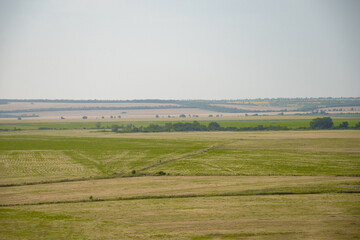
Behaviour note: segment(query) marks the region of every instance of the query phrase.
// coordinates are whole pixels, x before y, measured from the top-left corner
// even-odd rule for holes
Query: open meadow
[[[97,129],[77,129],[64,130],[40,130],[4,131],[0,133],[0,239],[359,239],[360,232],[360,130],[286,131],[204,132],[118,133]]]
[[[0,0],[0,240],[269,240],[360,240],[360,0],[196,0]]]

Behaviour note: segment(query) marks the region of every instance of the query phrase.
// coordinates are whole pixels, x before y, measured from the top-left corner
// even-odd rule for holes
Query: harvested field
[[[134,110],[130,109],[118,110],[87,110],[65,111],[56,111],[22,112],[16,113],[20,115],[22,114],[31,115],[38,115],[40,116],[35,118],[41,120],[45,120],[60,119],[62,116],[66,119],[80,119],[84,116],[86,116],[90,119],[95,120],[93,119],[101,120],[103,115],[105,119],[109,119],[113,116],[117,118],[120,114],[121,118],[129,119],[136,118],[140,119],[147,118],[152,118],[154,119],[157,114],[162,118],[168,118],[169,114],[172,117],[179,117],[180,114],[191,115],[195,114],[204,117],[206,117],[211,114],[220,114],[215,112],[204,110],[192,108],[166,108],[164,109],[138,109]]]
[[[152,107],[175,106],[179,106],[178,104],[166,103],[98,103],[67,103],[47,102],[11,102],[7,104],[0,104],[0,111],[5,111],[24,110],[37,109],[60,108],[79,108],[102,107],[115,107],[119,108],[124,107]]]
[[[279,107],[259,105],[251,105],[233,104],[212,104],[213,106],[217,106],[229,108],[233,108],[245,110],[254,111],[273,111],[280,112],[285,110],[288,111],[293,111],[297,109],[296,107]]]
[[[360,107],[358,106],[350,106],[346,107],[338,107],[322,108],[318,109],[321,110],[331,113],[335,113],[333,114],[337,113],[341,114],[342,113],[360,113]]]

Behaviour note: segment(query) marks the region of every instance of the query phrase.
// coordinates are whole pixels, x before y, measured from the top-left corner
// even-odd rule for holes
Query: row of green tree
[[[236,127],[224,127],[220,126],[217,122],[211,122],[207,125],[200,124],[197,120],[193,122],[186,122],[166,123],[165,125],[151,124],[148,126],[136,126],[132,124],[122,125],[112,125],[110,129],[114,132],[180,132],[203,131],[252,131],[275,130],[292,130],[286,126],[267,126],[259,125],[255,127],[244,127],[240,128]],[[334,123],[330,117],[326,117],[322,118],[318,118],[314,119],[310,122],[310,129],[349,129],[349,123],[345,121],[338,126],[334,128]],[[360,122],[351,128],[355,129],[360,129]],[[303,127],[298,129],[304,129]],[[98,128],[101,126],[97,126]]]
[[[236,127],[224,127],[220,126],[217,122],[211,122],[207,125],[200,124],[197,120],[192,122],[186,122],[166,123],[165,125],[151,124],[148,126],[136,126],[132,124],[124,125],[112,125],[111,129],[114,132],[171,132],[194,131],[250,131],[273,130],[291,130],[286,126],[267,126],[259,125],[255,127],[244,127],[240,128]],[[350,128],[347,121],[342,123],[337,127],[334,127],[332,119],[328,117],[320,118],[313,119],[310,123],[310,129],[346,129]],[[353,128],[360,129],[360,122]]]
[[[222,127],[216,122],[211,122],[207,125],[203,125],[196,121],[193,122],[188,122],[166,123],[165,125],[151,124],[145,127],[143,126],[136,127],[136,126],[132,124],[124,125],[112,125],[111,129],[114,132],[171,132],[194,131],[240,131],[261,130],[289,130],[285,127],[275,126],[265,127],[262,125],[255,127],[238,128],[236,127]]]

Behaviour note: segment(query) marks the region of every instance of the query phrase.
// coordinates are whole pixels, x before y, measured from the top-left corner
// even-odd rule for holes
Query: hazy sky
[[[126,1],[104,0],[0,0],[0,98],[102,99],[228,99],[278,97],[356,97],[360,97],[360,0],[197,0],[132,0]]]

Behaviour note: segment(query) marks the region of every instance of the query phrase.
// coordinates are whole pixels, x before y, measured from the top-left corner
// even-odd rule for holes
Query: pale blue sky
[[[144,1],[132,0],[126,1],[104,0],[98,1],[70,0],[0,0],[0,98],[141,99],[153,98],[160,99],[229,99],[279,97],[355,97],[360,95],[360,1],[354,0],[204,0],[154,0]]]

